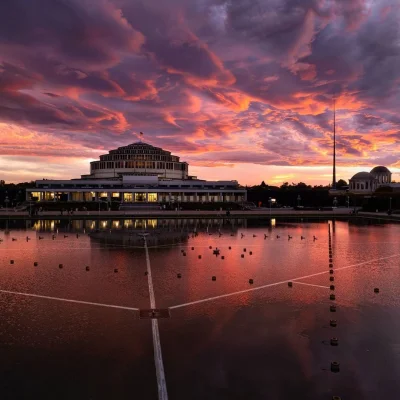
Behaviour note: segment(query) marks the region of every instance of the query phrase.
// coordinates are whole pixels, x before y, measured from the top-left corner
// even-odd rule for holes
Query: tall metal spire
[[[334,97],[333,110],[333,170],[332,185],[332,189],[336,189],[336,100]]]

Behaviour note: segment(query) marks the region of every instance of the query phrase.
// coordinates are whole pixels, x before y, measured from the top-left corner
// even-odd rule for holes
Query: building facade
[[[54,202],[58,201],[69,202],[118,202],[122,204],[143,203],[153,203],[212,202],[232,202],[239,203],[247,201],[247,191],[239,185],[237,181],[210,181],[200,180],[188,175],[188,163],[180,162],[179,157],[170,154],[171,153],[144,143],[139,142],[110,151],[108,155],[101,156],[99,161],[91,162],[91,173],[87,175],[82,175],[81,179],[63,180],[37,180],[35,188],[27,189],[27,201],[42,202]]]
[[[370,172],[360,172],[354,175],[349,181],[349,192],[356,194],[371,194],[376,191],[379,187],[384,186],[391,186],[391,173],[388,168],[382,166],[378,166],[373,168]]]

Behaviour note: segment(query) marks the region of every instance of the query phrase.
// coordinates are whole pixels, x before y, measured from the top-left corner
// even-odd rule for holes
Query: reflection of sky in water
[[[334,279],[337,313],[330,313],[328,259],[328,230],[326,221],[319,223],[236,221],[234,225],[218,220],[123,220],[105,221],[36,221],[17,230],[10,220],[9,233],[0,230],[0,289],[138,308],[149,308],[145,253],[141,243],[120,241],[146,229],[149,233],[149,252],[157,307],[171,307],[216,297],[217,299],[171,309],[171,318],[159,321],[161,339],[169,399],[299,398],[312,399],[330,398],[335,395],[353,399],[395,399],[400,388],[397,379],[400,372],[399,298],[400,225],[361,225],[338,222],[333,223]],[[11,398],[21,398],[28,389],[30,397],[85,398],[156,398],[156,385],[149,320],[139,320],[136,314],[130,311],[59,302],[0,293],[1,320],[0,335],[4,362],[0,368],[0,376],[6,376],[8,383],[2,391]],[[104,243],[87,235],[97,229],[116,241]],[[150,237],[178,237],[177,242],[157,245]],[[332,360],[340,361],[342,371],[335,375],[328,370]],[[331,336],[339,337],[339,347],[329,346]],[[330,318],[338,319],[337,329],[329,327]],[[20,377],[28,370],[27,384],[21,384]],[[221,250],[220,257],[211,252],[216,246]],[[293,288],[287,288],[287,280],[293,280]],[[67,394],[58,392],[60,385],[67,390]],[[372,293],[375,286],[380,288],[380,294]],[[240,292],[234,296],[220,297],[233,292]],[[191,234],[196,227],[198,236]]]

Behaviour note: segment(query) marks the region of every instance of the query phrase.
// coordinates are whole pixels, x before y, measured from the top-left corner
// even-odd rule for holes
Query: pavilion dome
[[[387,167],[383,166],[378,166],[374,167],[371,171],[370,170],[371,174],[378,173],[389,173],[389,174],[391,173],[389,169]]]
[[[359,180],[374,179],[374,177],[371,173],[364,171],[363,172],[359,172],[354,175],[351,179],[352,180]]]

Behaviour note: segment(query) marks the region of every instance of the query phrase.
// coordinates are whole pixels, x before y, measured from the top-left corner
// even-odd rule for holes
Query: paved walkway
[[[61,215],[60,211],[46,211],[34,216],[35,219],[61,218],[72,218],[76,219],[83,218],[106,218],[141,217],[175,218],[186,217],[226,217],[226,211],[175,211],[153,210],[133,210],[131,211],[75,211],[72,215],[64,213]],[[289,209],[260,209],[244,211],[231,211],[231,217],[277,217],[281,216],[296,217],[302,216],[317,217],[348,216],[351,210],[345,208],[341,209],[336,209],[332,211],[304,211]],[[10,218],[29,218],[28,211],[20,212],[0,210],[0,219]]]

